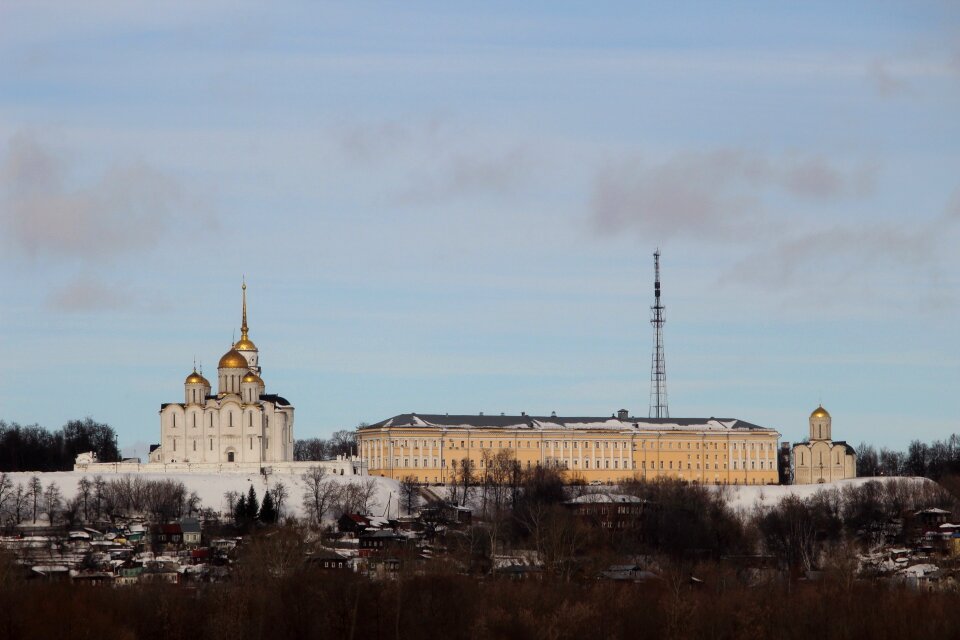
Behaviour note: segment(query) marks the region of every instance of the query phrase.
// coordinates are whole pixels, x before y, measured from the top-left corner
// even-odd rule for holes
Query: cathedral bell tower
[[[809,441],[828,440],[832,440],[831,433],[831,416],[821,405],[811,413],[809,420],[809,426],[810,432]]]
[[[240,353],[246,360],[250,369],[260,376],[260,368],[258,362],[258,350],[256,346],[249,338],[249,328],[247,322],[246,285],[244,280],[242,286],[242,313],[241,336],[240,340],[234,344],[233,349]]]

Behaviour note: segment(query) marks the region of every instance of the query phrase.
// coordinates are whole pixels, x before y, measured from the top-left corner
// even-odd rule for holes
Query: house
[[[472,509],[449,503],[437,503],[420,510],[420,518],[424,523],[433,524],[460,525],[469,525],[472,520]]]
[[[928,508],[914,512],[913,517],[923,531],[929,531],[938,529],[941,525],[946,523],[952,512],[938,508]]]
[[[325,571],[350,570],[350,560],[335,551],[328,549],[322,549],[317,552],[310,555],[306,558],[305,563],[309,567]]]
[[[941,574],[939,567],[931,564],[915,564],[900,571],[900,575],[904,583],[909,588],[919,591],[931,591],[936,589],[940,580]]]
[[[371,523],[368,517],[358,514],[348,514],[344,513],[338,520],[338,530],[342,533],[348,533],[357,536],[367,529],[371,527]]]
[[[399,548],[405,544],[407,538],[390,530],[382,530],[369,533],[364,533],[359,536],[359,548],[361,557],[367,557],[375,555],[382,555],[385,551]]]
[[[606,529],[617,530],[632,528],[638,526],[643,515],[647,504],[645,500],[631,495],[608,493],[585,494],[562,503],[577,516],[586,523]]]
[[[169,545],[179,546],[183,541],[182,529],[180,523],[169,523],[165,524],[153,525],[151,531],[154,547],[161,547]]]
[[[201,526],[200,521],[196,518],[182,518],[179,523],[181,530],[183,544],[189,547],[198,547],[201,543]]]

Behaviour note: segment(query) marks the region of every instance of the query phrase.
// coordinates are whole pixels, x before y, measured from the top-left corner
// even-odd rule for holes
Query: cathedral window
[[[213,440],[214,439],[210,438],[209,443],[209,448],[211,452],[213,449]]]
[[[195,439],[192,443],[193,449],[193,451],[196,451],[196,443]]]

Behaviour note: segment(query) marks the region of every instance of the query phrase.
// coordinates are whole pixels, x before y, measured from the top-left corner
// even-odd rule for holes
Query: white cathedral
[[[242,314],[241,337],[218,361],[218,392],[213,395],[209,381],[194,368],[184,381],[184,403],[165,403],[160,408],[161,442],[150,451],[149,461],[159,463],[232,463],[285,462],[293,460],[293,443],[294,407],[282,396],[265,393],[265,385],[261,377],[258,349],[249,338],[247,321],[246,288],[245,282],[242,287]]]
[[[809,419],[809,437],[807,441],[798,443],[793,447],[794,469],[794,484],[808,484],[829,482],[856,477],[856,451],[844,441],[832,441],[832,419],[829,413],[820,405],[812,412]]]

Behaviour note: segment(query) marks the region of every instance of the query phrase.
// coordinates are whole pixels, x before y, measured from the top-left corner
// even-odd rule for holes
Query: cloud
[[[868,224],[833,224],[802,233],[792,233],[762,250],[751,252],[724,276],[723,280],[758,284],[771,289],[803,283],[814,283],[818,286],[826,281],[833,285],[855,277],[859,287],[866,283],[860,274],[871,273],[876,280],[883,268],[908,269],[916,286],[919,271],[929,280],[936,280],[944,255],[943,248],[948,234],[960,221],[960,190],[957,190],[941,214],[925,221],[907,219],[903,222],[876,220]],[[914,295],[930,294],[943,301],[944,292],[914,286]]]
[[[865,166],[851,172],[844,171],[818,156],[775,158],[738,149],[722,149],[708,152],[679,154],[653,163],[637,157],[608,162],[596,174],[590,203],[593,220],[597,228],[605,232],[632,230],[661,239],[676,238],[709,239],[759,233],[773,221],[764,202],[771,197],[787,195],[794,198],[819,200],[864,195],[872,190],[874,169]]]
[[[333,135],[335,148],[345,161],[366,167],[372,167],[394,173],[394,177],[384,189],[386,199],[401,204],[431,204],[466,197],[513,194],[527,184],[535,169],[548,161],[541,149],[514,139],[502,139],[484,132],[467,129],[444,117],[433,117],[418,122],[404,123],[393,121],[374,123],[352,123],[337,128]]]
[[[889,97],[903,93],[909,89],[908,83],[902,79],[900,75],[893,72],[889,64],[878,59],[870,63],[867,69],[867,73],[870,80],[879,94],[883,97]]]
[[[7,244],[15,251],[32,258],[50,261],[75,261],[88,264],[104,263],[122,254],[137,252],[156,245],[171,225],[175,205],[182,203],[182,192],[176,181],[142,163],[111,168],[94,178],[75,182],[71,181],[74,168],[32,136],[21,133],[12,138],[0,163],[0,222]]]
[[[128,308],[135,304],[135,298],[130,292],[121,287],[104,283],[92,276],[80,276],[66,286],[55,291],[49,296],[48,301],[50,307],[57,311],[72,312],[110,311]]]

